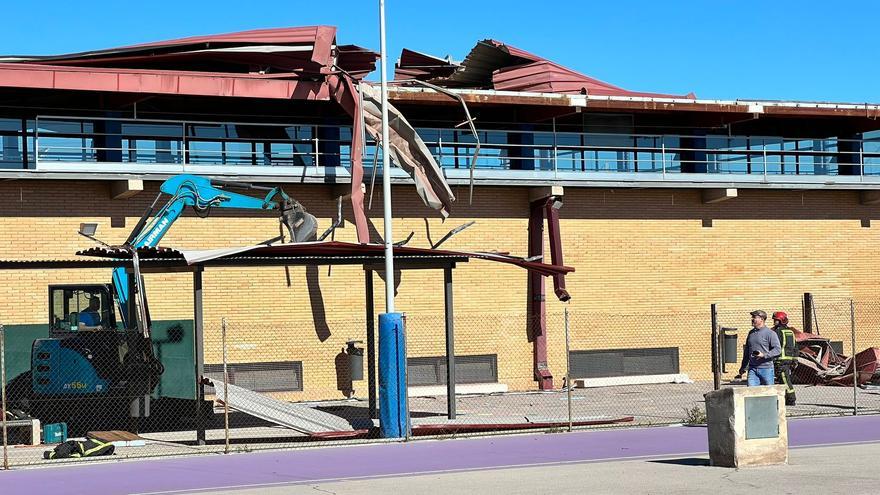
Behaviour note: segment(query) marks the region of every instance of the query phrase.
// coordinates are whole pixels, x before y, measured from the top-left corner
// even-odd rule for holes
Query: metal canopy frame
[[[447,419],[456,419],[456,394],[454,339],[454,322],[453,299],[452,272],[457,262],[466,262],[468,258],[451,258],[456,261],[451,261],[447,258],[445,262],[440,262],[425,264],[417,264],[396,262],[395,267],[401,271],[419,269],[443,269],[444,275],[444,305],[446,360],[447,404]],[[374,419],[378,417],[376,405],[375,348],[375,311],[373,281],[373,272],[385,273],[384,265],[375,264],[371,265],[364,264],[366,298],[367,344],[368,378],[368,400],[369,418]],[[386,284],[388,279],[386,275]]]
[[[376,403],[377,393],[376,382],[375,316],[373,282],[373,272],[384,272],[384,255],[340,256],[284,256],[280,257],[250,256],[239,254],[230,257],[189,264],[182,258],[140,258],[140,269],[141,273],[168,273],[193,272],[193,277],[195,374],[197,378],[196,417],[196,439],[198,444],[204,445],[206,440],[206,428],[201,409],[205,394],[202,378],[204,374],[204,337],[203,274],[206,268],[213,267],[315,266],[326,265],[362,265],[365,273],[368,379],[368,405],[370,419],[378,418]],[[458,263],[466,263],[470,259],[464,256],[423,256],[395,256],[395,270],[411,270],[442,269],[444,273],[445,327],[446,338],[448,419],[455,419],[455,369],[452,282],[452,271]],[[45,270],[110,268],[125,267],[133,270],[132,259],[95,259],[86,260],[0,260],[0,270]]]

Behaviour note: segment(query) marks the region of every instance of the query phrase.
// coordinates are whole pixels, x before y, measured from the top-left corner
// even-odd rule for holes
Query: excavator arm
[[[135,252],[138,248],[156,246],[187,207],[192,207],[199,216],[206,216],[212,208],[225,208],[279,211],[280,222],[284,225],[289,235],[290,242],[302,242],[316,239],[317,222],[314,216],[306,212],[300,203],[290,197],[279,187],[268,188],[245,183],[216,180],[186,174],[169,178],[160,187],[160,192],[130,234],[124,246]],[[121,318],[125,327],[129,327],[128,305],[130,296],[128,272],[121,266],[113,271],[113,283],[121,309]],[[230,191],[229,188],[266,191],[264,198],[258,198]],[[171,196],[160,208],[156,208],[163,195]]]

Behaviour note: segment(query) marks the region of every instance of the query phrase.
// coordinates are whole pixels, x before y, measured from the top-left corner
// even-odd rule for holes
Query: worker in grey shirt
[[[773,359],[781,354],[781,347],[778,337],[775,332],[768,328],[765,323],[768,315],[762,310],[757,310],[750,313],[753,327],[747,337],[744,355],[740,369],[736,379],[740,379],[744,373],[748,372],[747,378],[748,386],[774,385],[774,366]]]

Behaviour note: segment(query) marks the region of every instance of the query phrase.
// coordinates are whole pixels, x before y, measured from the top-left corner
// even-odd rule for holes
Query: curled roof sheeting
[[[428,81],[446,87],[469,88],[529,92],[581,94],[589,94],[605,96],[639,96],[685,98],[695,99],[695,94],[679,95],[630,91],[585,75],[539,56],[496,40],[489,39],[478,42],[461,63],[451,68],[447,60],[422,54],[420,58],[413,56],[414,51],[405,49],[395,72],[396,79],[414,78]],[[453,71],[446,75],[442,70]]]
[[[417,79],[421,80],[434,79],[440,77],[447,77],[453,74],[460,64],[441,58],[404,48],[398,61],[395,66],[395,72],[394,76],[395,80]]]
[[[19,57],[0,57],[0,62],[33,64],[70,67],[146,69],[224,73],[282,75],[287,76],[291,73],[315,76],[336,65],[352,75],[358,74],[362,76],[374,70],[378,53],[353,45],[336,46],[336,28],[331,26],[312,26],[248,31],[225,34],[192,37],[86,52],[49,56]]]
[[[164,247],[142,248],[138,250],[139,257],[145,259],[164,259],[185,258],[189,264],[203,264],[218,261],[228,261],[239,260],[244,264],[248,261],[261,260],[320,257],[345,259],[355,257],[372,257],[378,262],[384,258],[384,244],[363,244],[334,241],[324,242],[303,242],[305,243],[251,246],[201,251],[176,249]],[[464,252],[412,247],[394,247],[395,258],[417,257],[422,258],[458,258],[481,259],[514,265],[547,276],[551,276],[573,272],[575,268],[532,261],[502,253],[480,252]],[[102,247],[94,247],[80,252],[76,255],[106,258],[127,259],[132,257],[127,250]]]

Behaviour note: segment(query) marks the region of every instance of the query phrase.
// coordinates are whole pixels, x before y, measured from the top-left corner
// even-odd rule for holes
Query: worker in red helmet
[[[772,318],[774,323],[773,329],[776,333],[781,345],[782,352],[779,356],[775,358],[775,365],[776,383],[780,383],[786,386],[785,397],[786,405],[796,405],[796,396],[791,377],[792,370],[797,366],[797,353],[798,353],[794,330],[789,324],[788,314],[783,311],[777,311],[772,314]]]

